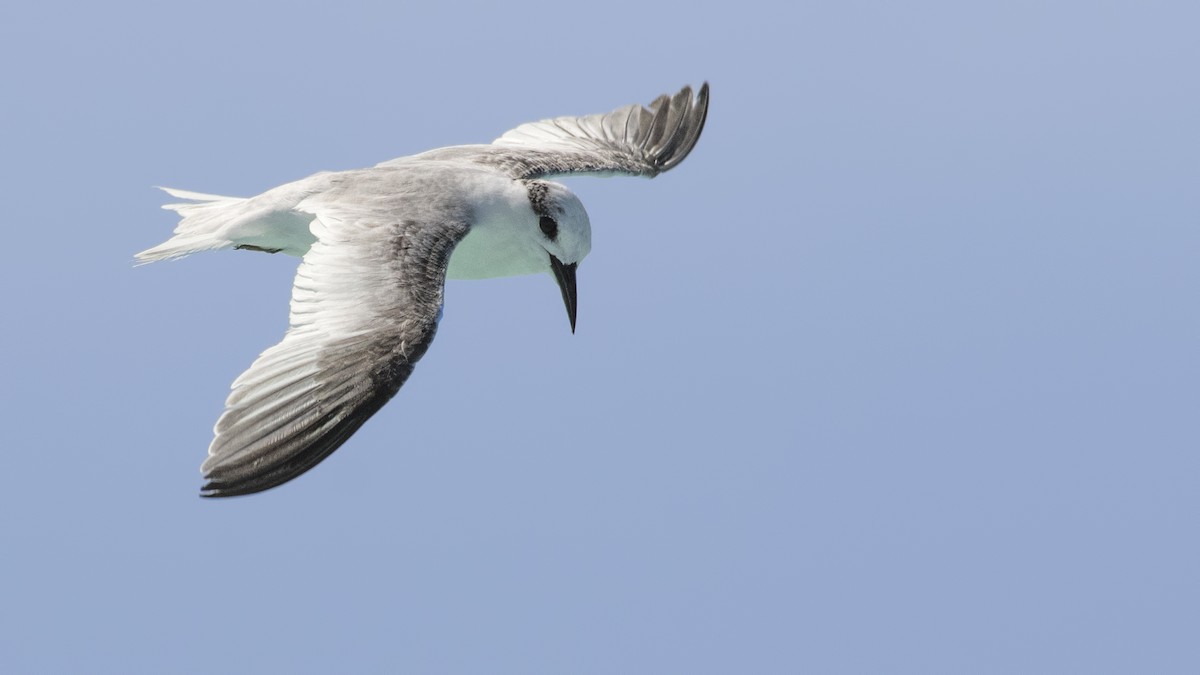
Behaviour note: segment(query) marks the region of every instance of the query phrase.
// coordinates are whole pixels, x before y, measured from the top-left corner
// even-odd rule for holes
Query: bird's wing
[[[298,268],[291,303],[290,326],[282,342],[266,350],[233,384],[202,470],[206,478],[205,496],[221,497],[252,493],[274,487],[306,472],[338,448],[372,415],[397,393],[433,339],[442,306],[445,274],[451,252],[469,228],[465,222],[438,220],[381,220],[365,213],[318,212],[312,227],[316,240]]]
[[[629,175],[651,177],[675,167],[689,154],[700,136],[707,114],[710,87],[705,82],[694,99],[691,87],[685,87],[673,96],[661,95],[646,108],[636,103],[607,113],[576,117],[562,117],[524,124],[508,131],[489,145],[466,145],[441,148],[380,163],[378,167],[393,167],[428,161],[470,162],[500,170],[512,178],[520,180],[569,175]]]
[[[489,158],[514,178],[525,179],[573,174],[628,175],[651,177],[675,167],[688,155],[698,140],[706,120],[710,87],[704,82],[694,99],[692,89],[686,86],[673,96],[663,94],[646,107],[634,103],[608,113],[574,117],[561,117],[523,124],[507,132],[492,143]]]

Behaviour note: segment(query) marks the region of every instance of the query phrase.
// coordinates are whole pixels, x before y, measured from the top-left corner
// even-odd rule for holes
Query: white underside
[[[178,212],[182,217],[173,237],[162,244],[137,254],[137,260],[142,263],[181,257],[200,251],[237,248],[249,248],[303,257],[316,240],[313,230],[323,211],[319,189],[324,176],[319,175],[280,187],[253,198],[225,197],[164,188],[170,195],[193,202],[168,204],[164,208]],[[530,274],[549,270],[547,254],[528,237],[516,236],[516,219],[528,216],[529,205],[524,189],[509,179],[476,171],[479,181],[473,195],[475,222],[467,236],[455,247],[449,263],[448,278],[477,279]]]
[[[168,189],[169,195],[193,201],[165,206],[183,216],[171,240],[136,255],[140,263],[185,256],[198,251],[238,248],[278,252],[303,258],[317,239],[314,231],[323,231],[320,224],[336,229],[345,216],[346,204],[356,205],[359,201],[378,200],[379,186],[359,199],[344,190],[328,198],[327,194],[338,175],[320,174],[273,189],[254,198],[223,197]],[[468,166],[458,170],[459,184],[455,186],[463,200],[471,204],[472,228],[451,254],[446,277],[456,279],[480,279],[550,272],[550,254],[572,262],[582,258],[590,247],[590,232],[549,242],[538,232],[525,185],[502,175]],[[579,205],[572,219],[587,228],[586,214]],[[563,239],[580,243],[574,250],[562,250]],[[406,174],[387,172],[383,178],[404,179]],[[385,213],[390,218],[403,217]]]
[[[549,257],[542,260],[532,259],[520,247],[522,241],[497,228],[474,228],[455,248],[449,262],[447,277],[453,279],[479,279],[523,275],[549,271]]]

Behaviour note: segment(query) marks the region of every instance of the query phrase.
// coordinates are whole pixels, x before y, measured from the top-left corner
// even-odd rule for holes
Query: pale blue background
[[[1200,673],[1200,84],[1200,11],[1194,2],[1087,2],[723,4],[721,8],[611,3],[506,3],[503,8],[397,3],[54,5],[0,9],[0,192],[3,196],[3,487],[0,491],[0,672],[157,673]],[[516,124],[552,115],[600,112],[709,79],[714,97],[704,138],[682,167],[653,181],[575,179],[595,226],[594,251],[580,271],[580,331],[573,337],[550,277],[451,283],[439,338],[397,399],[319,469],[273,492],[224,502],[197,499],[198,467],[231,380],[283,333],[295,259],[231,252],[132,269],[131,254],[165,239],[174,223],[151,184],[246,196],[322,169],[352,168],[442,145],[487,141]]]

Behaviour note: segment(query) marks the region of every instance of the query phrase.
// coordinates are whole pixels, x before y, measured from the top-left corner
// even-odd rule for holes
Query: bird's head
[[[576,271],[579,264],[591,250],[591,230],[589,218],[580,200],[564,185],[547,181],[529,181],[528,186],[529,200],[536,220],[530,223],[536,230],[530,232],[542,249],[546,251],[545,269],[553,275],[559,285],[573,333],[575,328],[577,304]]]

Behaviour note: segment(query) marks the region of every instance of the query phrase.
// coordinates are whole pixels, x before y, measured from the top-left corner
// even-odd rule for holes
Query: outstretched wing
[[[209,482],[203,488],[205,496],[220,497],[247,494],[277,486],[307,471],[333,452],[398,391],[432,341],[440,315],[446,269],[451,252],[469,228],[464,222],[373,222],[367,218],[319,213],[312,229],[317,238],[297,271],[291,303],[290,327],[282,341],[264,352],[233,384],[202,470]]]
[[[662,95],[646,107],[634,103],[608,113],[576,117],[562,117],[524,124],[507,132],[491,144],[452,146],[383,162],[377,167],[391,167],[426,161],[468,161],[495,168],[518,180],[523,180],[572,174],[654,176],[678,165],[694,148],[703,128],[708,110],[709,88],[705,82],[694,99],[691,88],[686,86],[673,96]]]
[[[561,117],[524,124],[507,132],[493,142],[490,157],[514,178],[526,179],[569,174],[622,174],[651,177],[675,167],[688,155],[698,140],[706,119],[710,88],[705,82],[694,99],[691,87],[686,86],[673,96],[661,95],[647,107],[636,104],[623,107],[608,113],[576,117]]]

